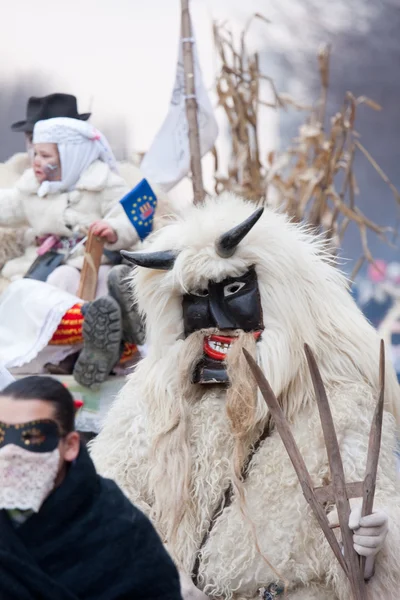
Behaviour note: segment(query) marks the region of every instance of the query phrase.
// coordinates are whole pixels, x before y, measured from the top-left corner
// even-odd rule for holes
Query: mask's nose
[[[209,288],[209,301],[210,313],[212,318],[215,323],[215,327],[221,330],[228,329],[235,329],[236,325],[231,319],[227,312],[225,304],[223,300],[217,290],[210,285]]]

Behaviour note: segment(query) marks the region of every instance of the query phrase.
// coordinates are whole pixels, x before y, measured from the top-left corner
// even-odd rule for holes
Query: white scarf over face
[[[4,509],[31,510],[38,513],[44,501],[52,490],[59,470],[60,456],[58,447],[50,452],[32,452],[13,444],[8,444],[0,449],[0,510]]]
[[[57,143],[60,160],[61,172],[61,181],[45,181],[39,186],[38,195],[42,197],[48,194],[72,190],[85,170],[96,160],[101,160],[109,165],[110,169],[117,172],[117,166],[116,159],[105,136],[89,123],[76,119],[60,117],[36,122],[34,127],[33,138],[33,144],[44,143]]]

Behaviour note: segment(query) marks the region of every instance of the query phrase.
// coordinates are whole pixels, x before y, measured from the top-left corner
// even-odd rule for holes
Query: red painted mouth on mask
[[[204,354],[213,359],[219,361],[224,361],[229,350],[231,346],[235,341],[238,338],[233,336],[211,335],[204,338],[204,342],[203,347]],[[253,333],[256,340],[260,338],[261,334],[261,330]]]

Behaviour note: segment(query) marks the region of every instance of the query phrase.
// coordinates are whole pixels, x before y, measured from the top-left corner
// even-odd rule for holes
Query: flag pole
[[[194,204],[198,204],[202,202],[204,198],[204,189],[203,185],[199,131],[197,113],[198,108],[195,90],[195,82],[193,48],[194,40],[192,36],[192,32],[189,8],[189,0],[181,0],[181,15],[182,25],[181,29],[185,88],[185,100],[188,125],[189,144],[191,159],[191,170],[194,199]]]

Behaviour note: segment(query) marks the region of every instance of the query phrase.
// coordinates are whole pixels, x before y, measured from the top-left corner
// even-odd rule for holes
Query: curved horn
[[[249,232],[255,224],[260,218],[264,211],[264,208],[259,208],[244,221],[227,232],[222,235],[215,243],[216,251],[218,255],[224,258],[228,258],[234,254],[237,246]]]
[[[146,252],[131,252],[122,250],[120,253],[125,259],[138,266],[158,270],[169,270],[173,268],[177,253],[173,251],[163,251],[144,253]]]

